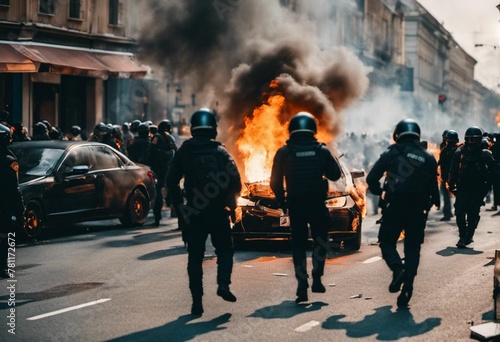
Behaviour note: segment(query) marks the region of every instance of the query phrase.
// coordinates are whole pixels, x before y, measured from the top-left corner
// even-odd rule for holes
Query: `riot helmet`
[[[70,133],[74,136],[76,137],[77,136],[80,134],[81,134],[81,128],[77,125],[73,125],[70,130]]]
[[[290,135],[301,132],[306,133],[312,133],[313,135],[317,133],[317,127],[316,122],[314,116],[307,112],[299,112],[291,119],[288,128]]]
[[[166,132],[171,133],[171,123],[170,121],[165,119],[166,120],[162,120],[158,125],[158,132],[161,133]]]
[[[193,136],[199,135],[206,135],[208,134],[211,138],[215,138],[217,134],[217,120],[215,114],[211,109],[205,108],[201,108],[192,114],[190,123],[191,125],[190,129]]]
[[[446,135],[446,140],[451,143],[454,144],[458,143],[459,141],[459,137],[458,133],[454,130],[449,130]]]
[[[142,123],[141,122],[140,120],[136,120],[132,121],[132,122],[130,126],[130,130],[132,133],[136,133],[137,131],[138,126]]]
[[[154,124],[150,124],[152,125],[149,125],[149,127],[151,135],[155,135],[154,134],[158,133],[158,126]]]
[[[447,129],[443,131],[442,136],[443,140],[447,138],[447,135],[450,130]]]
[[[138,135],[141,137],[145,137],[149,136],[150,130],[150,128],[148,124],[146,123],[141,123],[137,128]]]
[[[481,141],[483,137],[483,133],[482,129],[477,126],[471,126],[466,130],[465,135],[465,143],[468,145],[475,146],[479,146],[481,145]]]
[[[12,141],[12,137],[11,132],[9,128],[1,124],[0,125],[0,147],[5,147],[9,145]]]
[[[400,137],[407,136],[415,137],[419,139],[420,139],[420,135],[421,131],[419,126],[417,122],[415,120],[408,118],[402,120],[397,124],[393,133],[393,140],[397,142]]]
[[[33,134],[35,135],[39,135],[48,134],[48,129],[46,125],[42,122],[37,122],[33,127]]]

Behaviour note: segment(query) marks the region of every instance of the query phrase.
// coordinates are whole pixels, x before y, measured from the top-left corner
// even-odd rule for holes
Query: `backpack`
[[[481,156],[481,152],[477,153],[466,153],[463,149],[459,149],[460,156],[459,165],[459,182],[463,187],[472,189],[473,187],[482,192],[487,192],[489,188],[489,174],[487,165],[483,162]]]

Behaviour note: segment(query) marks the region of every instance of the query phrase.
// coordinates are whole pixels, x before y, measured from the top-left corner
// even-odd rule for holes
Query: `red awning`
[[[52,73],[82,76],[106,79],[109,77],[124,78],[136,78],[145,76],[147,72],[146,68],[136,65],[130,55],[112,53],[96,52],[89,50],[80,50],[61,47],[40,45],[33,45],[13,44],[11,45],[19,55],[23,56],[33,63],[40,64],[48,66],[48,71]]]
[[[19,52],[11,46],[6,44],[0,44],[0,72],[10,72],[14,73],[31,72],[37,72],[38,70],[39,63],[35,63]]]

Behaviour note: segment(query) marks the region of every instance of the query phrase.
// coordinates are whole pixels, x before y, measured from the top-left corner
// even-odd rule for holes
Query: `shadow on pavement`
[[[329,305],[329,304],[322,302],[314,302],[302,304],[296,304],[294,301],[286,300],[281,303],[276,305],[268,306],[257,310],[253,313],[246,317],[253,317],[269,319],[287,319],[303,313],[306,313],[320,310],[323,307]]]
[[[442,250],[436,252],[438,255],[446,257],[451,256],[456,254],[475,255],[485,253],[482,251],[477,251],[472,248],[464,248],[450,247],[450,246]]]
[[[441,324],[441,318],[434,317],[428,318],[424,321],[419,323],[415,322],[412,313],[407,309],[403,309],[391,312],[392,305],[376,308],[374,314],[365,316],[363,320],[357,322],[341,321],[346,315],[336,315],[329,318],[322,324],[322,328],[326,329],[345,330],[348,338],[362,338],[375,335],[376,340],[387,341],[392,341],[424,334],[432,330]],[[383,324],[380,322],[386,322]]]
[[[125,336],[110,340],[108,341],[167,341],[171,342],[184,341],[189,341],[198,337],[209,332],[226,329],[226,327],[222,327],[220,326],[230,321],[231,314],[227,313],[208,321],[203,321],[191,323],[190,322],[198,317],[191,315],[184,315],[177,318],[178,319],[158,327],[136,332]],[[203,340],[201,336],[199,340]]]

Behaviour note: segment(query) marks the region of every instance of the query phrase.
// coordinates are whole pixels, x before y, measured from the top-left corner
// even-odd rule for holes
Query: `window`
[[[39,0],[39,13],[46,14],[51,14],[51,15],[55,14],[55,10],[56,2],[58,0]]]
[[[102,147],[92,147],[92,154],[95,158],[96,164],[91,167],[91,170],[102,170],[115,168],[119,168],[120,164],[116,156],[108,147]]]
[[[118,25],[119,23],[119,0],[109,0],[109,24],[112,25]]]
[[[79,0],[70,0],[69,3],[69,18],[77,18],[77,19],[81,18],[81,1]]]

